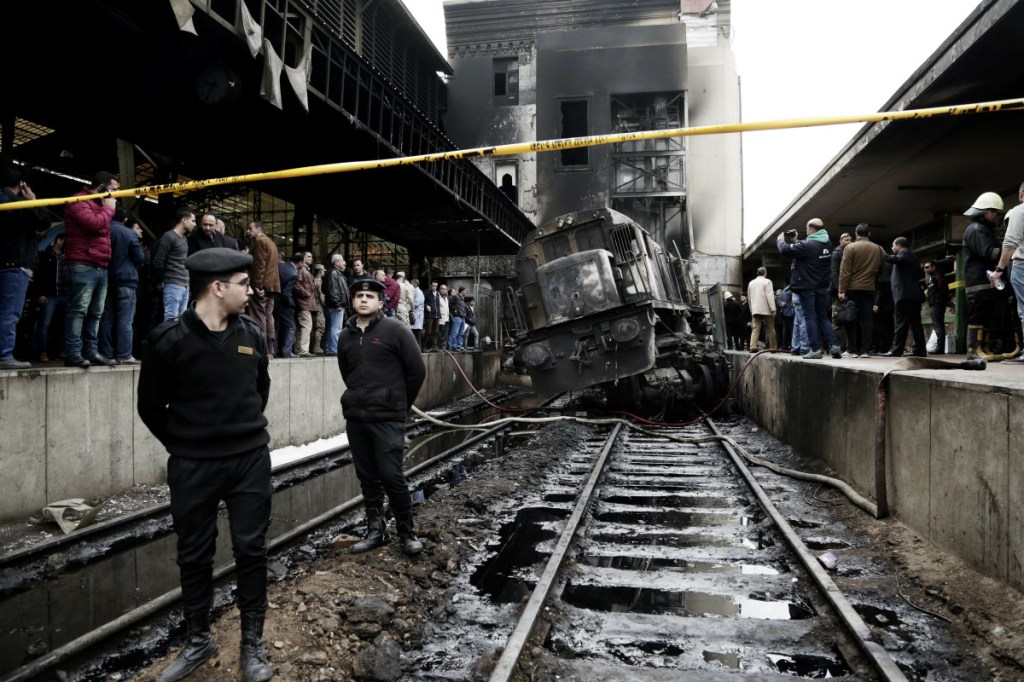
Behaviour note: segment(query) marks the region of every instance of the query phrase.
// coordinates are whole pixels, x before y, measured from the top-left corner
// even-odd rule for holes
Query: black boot
[[[419,554],[424,548],[422,541],[419,540],[415,533],[413,523],[412,514],[410,511],[408,514],[396,516],[396,524],[399,537],[401,539],[403,551],[407,556],[414,556]]]
[[[274,675],[273,669],[268,663],[263,641],[264,612],[242,612],[241,617],[241,625],[240,666],[243,670],[245,682],[264,682],[271,679]]]
[[[157,682],[173,682],[185,678],[206,661],[218,653],[218,648],[211,636],[209,614],[205,612],[194,614],[186,614],[186,644],[172,664],[162,671],[157,678]]]
[[[381,546],[390,540],[390,536],[387,531],[386,525],[387,523],[382,508],[366,508],[367,530],[365,538],[351,547],[349,551],[354,554],[368,551]]]

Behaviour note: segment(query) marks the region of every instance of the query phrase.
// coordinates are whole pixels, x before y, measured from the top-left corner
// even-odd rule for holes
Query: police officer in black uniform
[[[414,532],[412,502],[403,467],[406,417],[425,379],[426,371],[418,343],[408,326],[382,312],[384,285],[377,280],[356,280],[350,287],[351,305],[355,313],[346,322],[339,338],[338,357],[339,368],[346,387],[341,399],[354,467],[362,489],[367,519],[367,536],[349,550],[353,553],[365,552],[381,546],[390,539],[383,509],[385,494],[395,518],[404,553],[411,556],[421,553],[423,545]]]
[[[138,387],[138,412],[142,420],[169,452],[168,473],[173,524],[178,537],[177,550],[188,642],[173,663],[158,676],[160,682],[181,680],[219,651],[210,633],[210,613],[213,602],[213,567],[219,501],[226,501],[237,575],[237,601],[241,614],[241,664],[246,682],[264,681],[274,677],[262,643],[264,617],[267,606],[267,535],[272,495],[268,424],[264,412],[269,396],[268,350],[265,337],[257,323],[242,314],[251,292],[248,273],[253,257],[227,248],[211,248],[197,252],[186,260],[195,302],[180,318],[164,322],[152,331],[143,356]]]

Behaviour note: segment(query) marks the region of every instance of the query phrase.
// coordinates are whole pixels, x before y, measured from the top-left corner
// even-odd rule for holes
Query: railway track
[[[516,582],[534,587],[491,675],[492,682],[521,679],[642,680],[695,680],[734,679],[738,672],[758,678],[791,677],[903,680],[907,679],[750,473],[732,445],[719,439],[713,425],[638,431],[617,425],[602,439],[589,441],[572,454],[571,465],[562,479],[565,499],[574,498],[570,513],[561,524],[557,538],[545,541],[540,551],[550,555],[546,563],[521,568]],[[546,653],[537,658],[538,646]]]
[[[101,522],[71,534],[53,538],[0,557],[0,625],[9,636],[0,649],[0,682],[33,679],[145,620],[176,606],[180,597],[175,570],[152,570],[158,564],[174,566],[174,537],[168,502]],[[316,533],[335,533],[354,524],[348,517],[362,507],[357,485],[339,483],[338,478],[351,461],[347,445],[333,448],[273,468],[274,512],[268,537],[271,558]],[[432,419],[413,419],[406,431],[411,444],[407,455],[408,475],[426,479],[449,459],[491,440],[498,440],[509,425],[501,425],[474,433],[444,431]],[[96,596],[111,603],[87,619],[52,615],[37,605],[55,603],[76,591],[106,591]],[[439,422],[472,424],[490,411],[486,402],[473,401],[430,415]],[[58,644],[27,663],[14,664],[21,655],[21,640],[51,641]],[[216,580],[228,579],[235,568],[226,545],[219,549],[214,575]],[[137,587],[108,585],[110,574],[124,581],[125,556],[135,568]],[[496,406],[522,397],[519,391],[492,394],[489,399]],[[221,545],[230,540],[226,525],[220,529]],[[311,497],[320,497],[320,509],[305,499]],[[128,658],[146,659],[146,653],[128,654]],[[298,490],[312,481],[313,492]],[[160,563],[152,555],[167,556]],[[336,494],[326,490],[350,491]]]
[[[273,651],[272,664],[282,666],[282,680],[354,679],[347,671],[354,658],[381,645],[361,640],[364,624],[352,620],[353,598],[367,597],[405,605],[401,631],[382,620],[381,631],[404,645],[386,655],[402,663],[399,679],[429,682],[475,679],[508,680],[711,680],[843,677],[852,680],[907,680],[887,652],[901,650],[900,667],[916,671],[913,680],[973,681],[970,668],[936,675],[933,661],[951,650],[937,630],[907,628],[906,612],[881,610],[870,630],[860,618],[866,595],[881,594],[878,584],[869,583],[853,609],[808,548],[770,499],[804,495],[805,484],[758,472],[769,492],[765,493],[729,443],[716,436],[715,426],[641,428],[614,420],[590,419],[559,399],[533,420],[495,424],[491,433],[457,437],[459,449],[481,466],[433,493],[419,515],[432,540],[418,562],[386,549],[358,557],[320,552],[325,539],[354,527],[356,513],[315,517],[276,536],[276,549],[311,552],[313,563],[276,586],[277,619],[267,626],[289,645]],[[75,644],[48,653],[2,680],[35,679],[43,669],[61,667],[71,680],[96,679],[98,674],[136,671],[154,658],[119,660],[97,669],[93,661],[126,656],[99,644],[152,612],[169,612],[176,596],[169,593],[146,602],[136,613],[90,631]],[[816,550],[854,546],[822,517],[792,519]],[[445,451],[418,458],[409,471],[411,485],[427,491],[432,477],[462,466]],[[863,570],[875,559],[838,550],[847,576]],[[748,429],[735,437],[755,451],[766,442]],[[210,680],[229,680],[228,669],[210,668]],[[158,639],[163,653],[169,638],[167,631]],[[309,623],[322,623],[314,636]],[[409,613],[423,620],[418,628]]]

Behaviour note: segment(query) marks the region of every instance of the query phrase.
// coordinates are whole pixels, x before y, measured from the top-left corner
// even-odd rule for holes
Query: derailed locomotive
[[[517,350],[537,392],[545,396],[595,386],[603,388],[609,407],[639,414],[674,417],[714,405],[726,394],[729,378],[728,358],[713,343],[707,309],[699,305],[695,263],[670,254],[630,217],[606,207],[561,216],[533,230],[524,240],[516,260],[519,288],[514,300],[521,320],[515,340]]]

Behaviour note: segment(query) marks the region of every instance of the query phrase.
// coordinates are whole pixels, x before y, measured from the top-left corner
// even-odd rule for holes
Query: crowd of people
[[[776,236],[779,253],[792,262],[786,287],[774,290],[763,266],[738,299],[728,291],[723,298],[728,347],[753,352],[762,348],[780,348],[807,359],[819,359],[828,354],[835,358],[899,357],[907,353],[920,357],[946,353],[946,314],[952,304],[949,285],[936,260],[919,261],[906,236],[895,237],[888,251],[871,240],[870,226],[861,222],[852,234],[843,233],[834,247],[820,218],[807,222],[803,239],[792,229]],[[1005,234],[1000,242],[996,235],[1003,218],[1003,201],[997,193],[985,192],[963,213],[971,219],[963,237],[964,285],[967,304],[967,349],[969,358],[1024,364],[1024,304],[1024,183],[1019,190],[1020,204],[1007,214]],[[934,337],[928,342],[922,320],[922,307],[927,305]]]
[[[314,263],[311,251],[282,254],[257,220],[249,223],[241,240],[227,235],[224,221],[211,212],[199,213],[184,207],[176,211],[170,228],[149,245],[140,225],[112,198],[74,202],[66,206],[63,227],[51,230],[51,214],[43,208],[0,212],[0,370],[29,369],[34,361],[61,359],[67,367],[135,365],[147,334],[163,321],[180,317],[195,299],[185,259],[209,248],[226,248],[252,255],[247,311],[267,337],[272,358],[337,356],[338,339],[346,318],[353,312],[348,291],[353,282],[372,279],[384,285],[385,314],[410,328],[423,352],[480,350],[475,303],[462,286],[452,292],[434,280],[425,291],[417,278],[407,279],[404,272],[367,271],[358,258],[348,270],[343,255],[332,254],[329,266]],[[36,199],[17,165],[4,162],[0,168],[0,203]],[[115,191],[120,187],[112,173],[100,172],[77,196]]]

